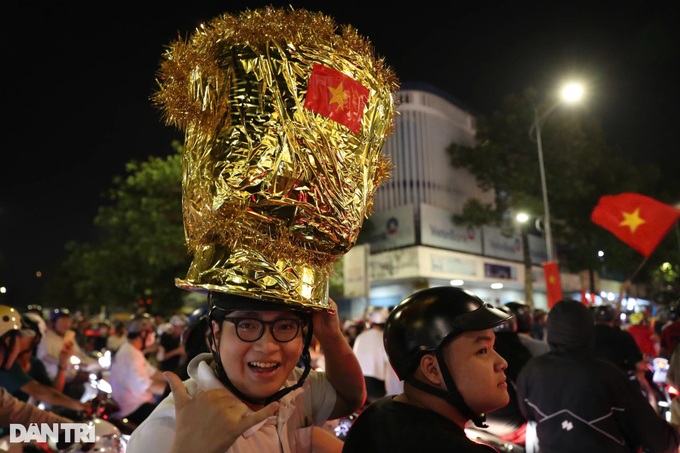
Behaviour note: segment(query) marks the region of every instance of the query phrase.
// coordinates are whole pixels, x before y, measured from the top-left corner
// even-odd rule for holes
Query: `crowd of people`
[[[175,424],[206,403],[195,390],[228,389],[231,409],[235,403],[242,415],[231,421],[242,436],[290,404],[286,420],[272,419],[272,429],[287,432],[288,442],[300,442],[299,420],[312,415],[314,427],[304,438],[319,451],[375,451],[376,445],[392,445],[395,451],[408,451],[410,428],[397,432],[396,426],[411,426],[426,434],[432,448],[464,442],[458,430],[475,423],[502,439],[535,452],[559,451],[569,445],[594,451],[633,451],[640,446],[663,453],[678,442],[680,423],[677,398],[673,402],[671,424],[661,418],[648,394],[650,361],[661,356],[669,361],[668,383],[677,387],[680,362],[680,306],[664,309],[654,320],[644,311],[622,317],[613,305],[588,306],[564,299],[546,313],[546,327],[537,331],[535,310],[519,301],[496,307],[484,303],[470,292],[448,287],[419,291],[395,307],[371,307],[361,319],[340,320],[337,315],[282,310],[275,304],[211,293],[209,302],[189,316],[179,313],[166,318],[140,313],[114,326],[95,318],[88,320],[66,309],[18,311],[2,306],[11,321],[2,324],[0,385],[11,412],[3,410],[2,429],[23,419],[15,414],[27,414],[26,421],[78,419],[89,412],[88,401],[82,401],[82,368],[97,363],[93,351],[109,351],[114,355],[108,376],[120,418],[127,418],[136,428],[130,444],[132,451],[167,451],[195,437]],[[269,448],[274,437],[262,426],[259,434],[240,441],[238,435],[222,439],[215,445],[242,444],[242,448]],[[323,421],[336,419],[360,408],[360,414],[344,440],[339,440]],[[471,310],[485,322],[466,325],[455,320]],[[488,365],[476,362],[478,351],[463,352],[474,346],[490,356]],[[294,407],[309,408],[308,416],[295,415]],[[487,451],[469,444],[460,451]],[[281,351],[273,355],[270,343],[278,343]],[[469,337],[469,346],[453,339]],[[180,413],[178,400],[189,406]],[[44,403],[49,410],[39,410],[35,404]],[[80,336],[74,328],[88,326]],[[482,392],[486,398],[473,397],[474,392]],[[70,358],[79,357],[76,367]]]
[[[68,423],[93,410],[83,396],[90,370],[100,365],[95,355],[105,349],[113,357],[106,375],[119,410],[113,415],[128,420],[134,428],[127,445],[127,453],[168,452],[382,452],[443,451],[489,453],[495,448],[468,436],[467,430],[481,429],[534,453],[591,452],[677,452],[680,445],[680,421],[677,404],[669,424],[653,407],[646,374],[650,354],[664,356],[671,362],[667,380],[675,385],[680,378],[680,319],[646,325],[644,313],[626,329],[618,310],[564,299],[543,312],[517,301],[493,306],[461,287],[441,286],[417,290],[393,307],[372,307],[360,319],[342,320],[329,293],[329,266],[354,243],[371,206],[370,199],[391,165],[379,155],[395,115],[396,76],[357,31],[318,13],[269,7],[235,16],[226,14],[201,26],[195,37],[169,45],[159,71],[159,91],[153,96],[168,122],[185,131],[182,203],[187,244],[195,255],[186,278],[175,281],[177,287],[206,294],[205,304],[189,316],[175,312],[167,318],[141,312],[115,323],[58,308],[26,307],[25,312],[0,304],[0,429],[13,424]],[[326,428],[329,420],[355,417],[343,441]]]

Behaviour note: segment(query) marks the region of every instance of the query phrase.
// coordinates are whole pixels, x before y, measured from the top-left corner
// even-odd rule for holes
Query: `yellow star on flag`
[[[343,110],[345,101],[349,97],[349,93],[345,92],[343,86],[342,82],[335,88],[328,86],[329,91],[332,93],[331,101],[330,99],[329,104],[338,104],[339,109]]]
[[[623,211],[621,212],[624,217],[624,220],[620,222],[619,226],[628,226],[633,234],[638,227],[647,222],[642,218],[641,218],[639,214],[640,208],[638,207],[632,212],[627,212]]]

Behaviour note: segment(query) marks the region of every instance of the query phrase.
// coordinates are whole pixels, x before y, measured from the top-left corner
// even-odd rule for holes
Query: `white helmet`
[[[36,323],[39,329],[40,335],[44,336],[47,329],[47,326],[45,320],[38,314],[34,312],[27,312],[22,315],[26,317],[27,317],[31,320]]]
[[[386,309],[381,307],[375,307],[369,315],[369,321],[374,324],[385,324],[387,320],[388,314]]]
[[[182,314],[178,314],[171,317],[169,321],[172,326],[178,327],[182,327],[186,326],[188,320],[187,316],[186,316]]]

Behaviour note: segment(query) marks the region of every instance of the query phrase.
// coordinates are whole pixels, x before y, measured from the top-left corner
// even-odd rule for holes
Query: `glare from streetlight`
[[[579,83],[568,83],[562,88],[561,95],[562,99],[566,102],[571,103],[579,101],[583,97],[584,91],[583,85]]]

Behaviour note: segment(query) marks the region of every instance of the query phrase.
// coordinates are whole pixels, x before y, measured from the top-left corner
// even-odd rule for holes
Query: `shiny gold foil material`
[[[174,41],[164,53],[158,74],[159,90],[152,96],[167,123],[185,131],[183,166],[183,217],[187,246],[194,259],[184,280],[177,279],[176,285],[184,289],[217,291],[316,309],[329,308],[328,287],[332,264],[354,245],[364,220],[371,213],[374,191],[389,175],[391,165],[381,150],[387,137],[393,132],[395,108],[391,94],[399,88],[396,76],[374,52],[369,42],[349,25],[338,26],[331,17],[317,12],[269,7],[220,16],[199,27],[188,39]],[[356,117],[360,119],[356,134],[345,125],[304,107],[312,68],[319,64],[360,87],[367,97]],[[333,98],[334,106],[342,105],[343,97]]]

